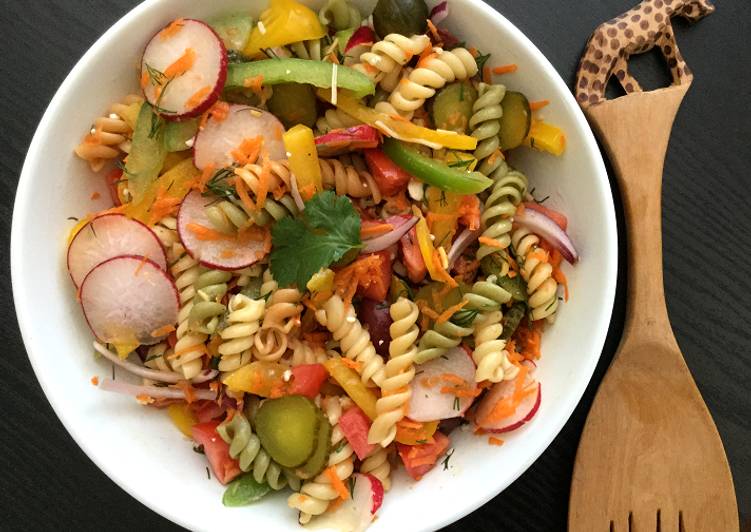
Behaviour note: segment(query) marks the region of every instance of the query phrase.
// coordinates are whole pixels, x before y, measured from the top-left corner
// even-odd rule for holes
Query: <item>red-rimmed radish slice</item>
[[[408,409],[410,419],[417,421],[432,421],[453,418],[463,415],[473,401],[473,397],[458,397],[449,393],[442,393],[440,388],[456,386],[458,383],[444,381],[441,377],[446,374],[454,375],[466,382],[464,386],[473,389],[477,386],[474,380],[475,366],[471,358],[464,349],[458,347],[450,350],[444,355],[418,366],[419,373],[411,383],[412,392]]]
[[[174,328],[179,308],[179,297],[174,283],[160,266],[144,256],[125,255],[108,259],[91,270],[83,281],[80,291],[80,300],[87,323],[100,342],[124,345],[153,344],[164,338]]]
[[[217,169],[229,166],[237,162],[232,152],[240,149],[244,141],[259,137],[263,139],[262,151],[266,152],[271,160],[287,159],[282,134],[286,131],[280,121],[271,113],[247,106],[234,104],[229,106],[229,111],[225,117],[219,118],[211,116],[203,129],[198,132],[194,145],[194,163],[197,168],[202,170],[209,166]]]
[[[141,83],[145,97],[163,117],[169,120],[180,120],[197,116],[207,110],[218,98],[223,89],[227,73],[227,54],[223,42],[208,25],[200,21],[191,19],[177,19],[154,36],[145,48],[141,64]]]
[[[499,382],[492,387],[488,393],[480,402],[474,416],[476,425],[489,432],[498,433],[508,432],[517,429],[532,419],[538,410],[541,403],[541,384],[533,378],[534,366],[532,366],[525,379],[524,388],[535,387],[535,392],[525,396],[510,415],[496,421],[489,422],[485,421],[499,402],[508,399],[513,395],[516,381],[512,380]]]
[[[317,150],[319,156],[326,157],[330,157],[358,150],[377,147],[380,142],[380,138],[378,130],[368,125],[363,124],[347,128],[336,129],[315,138],[315,142]]]
[[[153,261],[162,269],[166,269],[166,255],[158,238],[153,231],[141,222],[128,218],[124,215],[115,213],[98,216],[82,227],[69,245],[67,256],[67,265],[73,283],[78,287],[89,272],[98,264],[113,257],[129,254],[144,256]]]
[[[355,473],[353,477],[354,487],[351,497],[338,506],[335,510],[327,512],[316,518],[315,528],[321,530],[357,532],[362,532],[367,529],[374,519],[376,513],[383,503],[384,489],[380,480],[370,474]]]
[[[253,264],[265,256],[270,250],[270,242],[265,239],[266,231],[258,228],[252,228],[234,235],[223,235],[214,229],[206,213],[206,207],[218,200],[215,196],[202,196],[198,191],[193,191],[186,196],[179,209],[177,221],[177,228],[180,239],[189,254],[202,264],[210,268],[231,271],[244,268]]]

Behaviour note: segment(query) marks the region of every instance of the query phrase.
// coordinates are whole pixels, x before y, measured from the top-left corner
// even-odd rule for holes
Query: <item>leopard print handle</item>
[[[638,82],[628,71],[628,60],[631,55],[645,52],[656,46],[663,52],[675,85],[690,83],[693,77],[677,46],[670,19],[674,16],[681,16],[694,22],[713,12],[716,7],[708,0],[644,0],[639,5],[627,12],[600,25],[589,40],[577,72],[576,97],[581,106],[585,108],[605,101],[605,90],[611,76],[615,75],[627,94],[643,91]]]

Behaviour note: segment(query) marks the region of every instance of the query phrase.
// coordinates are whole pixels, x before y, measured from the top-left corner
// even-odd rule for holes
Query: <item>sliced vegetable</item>
[[[430,275],[431,279],[454,285],[456,284],[440,262],[437,251],[434,247],[430,236],[430,232],[426,221],[422,216],[421,212],[415,207],[412,209],[419,219],[415,227],[416,232],[415,234],[420,251],[427,271]]]
[[[409,36],[422,34],[426,32],[427,27],[426,22],[429,16],[428,8],[424,0],[378,0],[373,12],[373,25],[377,34],[383,38],[392,33]]]
[[[359,407],[355,406],[350,408],[342,414],[339,420],[338,425],[347,440],[360,460],[363,460],[376,448],[377,444],[369,444],[367,437],[371,424],[371,420]]]
[[[368,149],[363,152],[368,167],[382,194],[386,196],[393,196],[406,189],[407,186],[412,176],[395,163],[380,149]]]
[[[564,214],[551,208],[549,208],[540,203],[534,201],[532,202],[524,202],[523,204],[525,209],[530,209],[542,213],[555,222],[562,230],[566,231],[568,226],[568,219]]]
[[[432,104],[432,113],[433,123],[437,129],[449,130],[459,133],[465,133],[473,112],[473,105],[477,98],[477,92],[470,81],[462,81],[445,85],[436,95]]]
[[[513,299],[518,302],[525,302],[528,300],[526,283],[520,275],[517,275],[512,278],[508,276],[498,277],[494,280],[496,284],[511,294]]]
[[[358,308],[357,315],[366,330],[369,332],[371,340],[377,353],[384,357],[388,358],[389,354],[390,337],[389,328],[392,322],[389,310],[389,305],[382,300],[378,301],[368,298],[364,298],[360,303]]]
[[[295,175],[297,188],[302,200],[308,200],[323,189],[321,173],[313,132],[309,127],[300,124],[287,131],[283,136],[284,144],[288,154],[291,172]]]
[[[499,133],[499,138],[502,150],[507,150],[515,148],[522,144],[530,131],[531,119],[531,113],[528,100],[524,95],[518,92],[511,91],[507,91],[501,103],[503,114],[501,120],[501,127]]]
[[[357,292],[362,294],[364,298],[379,302],[385,301],[387,297],[392,274],[392,259],[389,251],[384,250],[363,256],[357,260],[365,261],[372,256],[378,257],[379,265],[367,280],[367,285],[360,284]]]
[[[232,152],[238,150],[244,141],[258,138],[263,140],[260,152],[266,152],[270,160],[279,160],[286,159],[286,152],[282,138],[284,128],[280,121],[271,113],[242,105],[234,104],[229,106],[227,113],[217,116],[212,114],[203,128],[197,135],[194,146],[194,163],[198,169],[203,170],[209,166],[216,170],[230,166],[237,162]]]
[[[524,303],[518,302],[505,312],[502,321],[503,331],[501,335],[501,339],[506,340],[510,339],[519,326],[527,311],[527,305]]]
[[[440,432],[435,432],[432,437],[432,441],[419,445],[415,445],[411,446],[397,443],[397,449],[407,472],[414,480],[419,480],[429,471],[435,466],[441,456],[445,453],[449,446],[450,442],[449,438]]]
[[[249,39],[244,49],[245,56],[258,56],[263,49],[272,48],[296,42],[307,40],[320,39],[326,34],[326,30],[321,24],[316,13],[306,6],[294,0],[271,0],[268,9],[262,12],[257,26],[253,29]]]
[[[317,438],[316,447],[313,453],[303,465],[296,469],[298,476],[305,479],[314,477],[321,473],[327,464],[331,448],[331,440],[332,428],[327,417],[321,410],[318,411],[319,421],[319,426]]]
[[[550,153],[556,156],[562,155],[565,150],[566,144],[566,137],[563,130],[551,124],[541,121],[534,120],[528,133],[522,144],[536,150]]]
[[[229,390],[236,393],[244,392],[264,397],[275,397],[283,395],[283,391],[285,387],[285,383],[283,379],[284,372],[290,368],[286,365],[274,362],[258,361],[254,361],[224,376],[222,380]]]
[[[432,23],[437,26],[439,24],[448,17],[449,11],[448,4],[449,3],[445,0],[435,6],[431,9],[429,17]]]
[[[426,183],[445,191],[461,194],[477,194],[490,186],[494,182],[479,172],[466,172],[452,168],[438,161],[423,155],[411,148],[406,143],[390,138],[384,139],[383,148],[386,155],[399,166],[417,178]]]
[[[163,132],[158,116],[153,112],[153,108],[147,104],[143,104],[141,108],[133,135],[131,150],[124,171],[125,175],[128,181],[128,189],[134,202],[139,202],[143,197],[145,191],[159,175],[165,160],[166,152],[162,138]]]
[[[129,353],[140,344],[151,345],[166,337],[176,322],[179,305],[178,293],[174,283],[158,264],[145,257],[131,255],[115,257],[104,261],[91,270],[83,280],[80,289],[80,300],[87,323],[100,342],[114,344],[121,355]]]
[[[421,144],[434,149],[449,148],[463,150],[475,150],[477,143],[477,138],[448,131],[437,131],[415,125],[411,122],[376,111],[360,103],[357,96],[344,91],[340,91],[335,102],[332,100],[330,92],[318,89],[317,93],[318,97],[334,105],[346,113],[360,121],[376,128],[387,136],[407,142]]]
[[[225,485],[242,473],[237,460],[230,457],[229,452],[229,446],[219,435],[216,431],[216,427],[220,424],[217,420],[204,423],[201,423],[193,426],[191,430],[194,441],[203,446],[204,452],[208,460],[215,478],[222,484]]]
[[[397,425],[395,441],[402,444],[409,445],[419,445],[426,444],[437,430],[439,423],[438,421],[422,422],[417,422],[408,418],[403,418]]]
[[[347,54],[359,57],[359,54],[356,54],[354,48],[359,46],[372,45],[376,40],[376,36],[372,28],[368,26],[361,26],[355,30],[347,41],[343,51]]]
[[[144,223],[154,224],[163,216],[155,206],[161,201],[167,211],[171,211],[172,207],[180,204],[200,173],[191,159],[185,159],[163,174],[146,189],[140,202],[132,201],[126,205],[123,212],[129,217]]]
[[[355,403],[371,420],[376,418],[377,414],[376,409],[377,396],[361,382],[359,374],[344,363],[340,357],[335,357],[327,360],[324,364],[332,378],[342,387],[347,394]]]
[[[482,234],[482,228],[475,230],[464,229],[454,241],[447,256],[449,268],[453,268],[456,261],[469,246]],[[495,257],[496,254],[490,255]]]
[[[475,366],[471,358],[464,349],[458,347],[450,350],[444,355],[420,365],[421,373],[415,377],[411,385],[412,393],[408,409],[410,419],[417,421],[430,421],[439,420],[462,416],[479,393],[474,380]]]
[[[354,151],[367,149],[376,147],[380,142],[380,138],[377,130],[371,126],[363,124],[347,128],[339,129],[334,129],[323,135],[316,137],[315,142],[319,155],[323,157],[330,157]],[[388,194],[381,189],[381,193]]]
[[[238,477],[230,483],[224,493],[222,500],[223,505],[229,507],[237,507],[249,505],[261,499],[271,491],[271,489],[266,482],[259,482],[255,480],[253,473],[247,473]]]
[[[332,85],[339,89],[351,90],[358,98],[374,93],[375,88],[373,83],[367,76],[352,68],[325,61],[319,61],[295,58],[278,58],[242,63],[237,63],[229,65],[226,88],[241,88],[246,86],[248,80],[261,78],[262,85],[275,85],[283,83],[293,83],[308,84],[324,89],[330,89]]]
[[[255,417],[255,427],[263,447],[276,462],[284,467],[297,467],[305,463],[311,456],[316,448],[320,424],[319,410],[311,400],[298,394],[264,401],[261,405]]]
[[[180,403],[172,404],[167,407],[167,413],[173,423],[183,435],[192,439],[192,428],[197,422],[196,417],[188,405],[182,402]]]
[[[246,46],[253,28],[254,22],[252,17],[244,13],[234,13],[214,18],[212,18],[208,23],[221,39],[226,49],[234,51],[242,51]]]
[[[453,239],[457,229],[460,210],[464,196],[460,194],[457,194],[445,191],[433,186],[428,186],[424,195],[427,201],[428,213],[426,221],[429,222],[430,229],[435,238],[434,245],[448,248]]]
[[[578,253],[573,243],[566,232],[552,219],[538,210],[528,209],[521,209],[515,216],[514,222],[520,226],[527,228],[542,238],[558,250],[567,261],[572,264],[578,261],[579,257]]]
[[[380,480],[370,474],[355,473],[351,478],[353,487],[351,496],[336,507],[330,505],[328,510],[316,518],[315,528],[322,530],[333,531],[364,532],[374,520],[376,513],[383,503],[384,487]]]
[[[520,427],[532,419],[539,408],[541,400],[541,384],[529,375],[529,366],[523,365],[518,377],[511,381],[503,381],[495,384],[480,402],[474,417],[477,426],[490,432],[507,432]]]
[[[132,220],[121,214],[105,214],[97,216],[87,223],[78,231],[68,247],[67,256],[67,267],[72,280],[75,286],[79,287],[85,277],[94,267],[103,262],[114,257],[130,254],[142,256],[154,261],[160,269],[166,269],[167,259],[164,251],[158,238],[151,229],[140,222]]]
[[[178,122],[169,122],[164,126],[163,139],[165,149],[169,152],[180,152],[189,149],[192,145],[191,141],[195,136],[198,130],[198,119],[192,119]]]
[[[317,114],[315,93],[310,85],[297,83],[282,83],[274,86],[272,97],[268,101],[267,106],[269,110],[273,114],[288,128],[301,124],[308,127],[312,127],[316,123]]]
[[[374,238],[368,239],[363,242],[363,253],[369,253],[376,252],[384,250],[398,243],[403,236],[417,223],[418,219],[413,216],[391,231],[383,235]]]
[[[227,54],[222,40],[206,23],[192,19],[178,19],[159,32],[147,45],[141,61],[141,84],[145,97],[160,115],[170,120],[180,120],[197,116],[207,110],[218,98],[224,84],[227,72]]]
[[[417,236],[416,227],[412,227],[400,240],[400,246],[402,259],[403,263],[407,270],[407,274],[411,282],[416,283],[420,283],[425,277],[427,273],[426,263],[421,253]]]
[[[317,396],[323,384],[328,379],[328,373],[323,365],[319,364],[306,364],[294,366],[291,370],[292,376],[289,382],[286,393],[290,395],[302,395],[307,397],[313,399]]]

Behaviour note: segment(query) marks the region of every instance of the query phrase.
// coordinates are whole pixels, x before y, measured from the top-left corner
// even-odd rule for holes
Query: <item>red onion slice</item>
[[[567,233],[553,220],[541,212],[530,209],[523,209],[522,213],[517,213],[514,218],[514,223],[531,231],[555,247],[568,262],[572,264],[579,260],[579,255]]]
[[[290,178],[291,186],[291,195],[298,209],[302,211],[306,208],[303,200],[299,192],[296,177],[293,173]]]
[[[474,230],[464,229],[454,241],[447,256],[449,269],[452,268],[455,262],[468,246],[482,234],[482,229],[478,229]]]
[[[366,240],[363,242],[364,246],[361,252],[365,254],[372,253],[383,250],[399,242],[402,236],[408,232],[418,221],[417,217],[412,216],[411,218],[402,223],[397,227],[388,233],[371,239]]]
[[[436,26],[448,17],[449,11],[448,6],[448,2],[445,0],[444,1],[435,6],[431,11],[429,17],[432,23]]]
[[[137,385],[105,378],[100,381],[99,386],[102,390],[128,395],[136,397],[141,396],[145,396],[153,398],[180,399],[186,399],[184,392],[177,388],[141,385]],[[192,395],[194,399],[215,400],[217,396],[216,392],[205,389],[195,389]]]
[[[174,384],[181,380],[185,380],[183,375],[175,372],[156,370],[139,365],[122,359],[117,355],[109,350],[103,345],[95,341],[93,345],[96,351],[116,365],[135,375],[151,380]],[[212,379],[218,374],[218,370],[204,370],[197,376],[190,380],[194,383],[201,383]]]
[[[356,29],[346,44],[345,49],[345,54],[355,46],[373,44],[376,39],[375,32],[370,27],[362,26]]]

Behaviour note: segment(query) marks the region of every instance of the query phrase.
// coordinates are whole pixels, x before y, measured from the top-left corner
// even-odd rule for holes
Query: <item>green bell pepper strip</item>
[[[189,149],[189,147],[186,143],[196,135],[199,126],[197,118],[179,122],[169,122],[164,125],[163,138],[165,149],[169,152],[177,152]]]
[[[333,64],[329,62],[309,60],[296,58],[280,58],[241,63],[229,64],[225,88],[244,88],[245,80],[261,76],[263,85],[272,85],[284,83],[306,83],[321,88],[331,88],[333,73]],[[349,67],[337,65],[336,84],[338,88],[351,90],[358,98],[375,93],[375,87],[373,83],[367,76]]]
[[[421,181],[445,191],[461,194],[477,194],[492,185],[493,181],[479,172],[466,172],[447,166],[441,162],[424,156],[410,147],[405,143],[392,138],[384,138],[383,150],[392,161]]]

